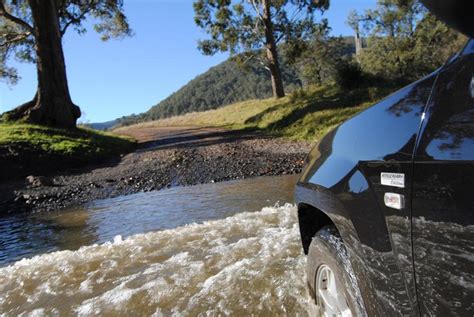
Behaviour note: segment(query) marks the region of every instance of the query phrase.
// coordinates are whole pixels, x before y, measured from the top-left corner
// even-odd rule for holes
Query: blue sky
[[[65,36],[64,47],[70,91],[74,102],[81,107],[83,113],[80,122],[99,122],[111,120],[128,114],[144,112],[198,75],[227,58],[226,53],[210,57],[202,55],[197,49],[197,40],[206,36],[194,23],[193,16],[192,0],[125,0],[125,10],[135,34],[132,38],[117,41],[113,40],[103,43],[92,29],[84,35],[78,35],[71,31]],[[32,98],[36,87],[36,71],[34,65],[11,63],[17,67],[22,78],[18,84],[11,87],[0,81],[0,113],[8,110]],[[333,0],[330,9],[323,15],[328,19],[334,35],[352,35],[351,30],[345,23],[348,14],[351,9],[363,10],[374,6],[376,0]]]

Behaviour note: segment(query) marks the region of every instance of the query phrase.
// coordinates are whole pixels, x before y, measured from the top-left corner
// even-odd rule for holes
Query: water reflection
[[[297,176],[266,177],[230,182],[183,187],[178,187],[167,190],[138,194],[97,201],[84,207],[57,212],[15,215],[0,218],[0,266],[11,263],[25,257],[58,250],[75,250],[82,246],[112,240],[116,235],[129,236],[135,234],[158,230],[175,228],[186,224],[224,218],[245,211],[257,211],[266,206],[273,206],[278,202],[282,204],[293,201],[292,195]]]

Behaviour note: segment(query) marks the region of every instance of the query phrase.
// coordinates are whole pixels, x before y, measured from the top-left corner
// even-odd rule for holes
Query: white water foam
[[[0,269],[0,315],[11,316],[73,315],[82,316],[100,315],[209,316],[221,315],[270,316],[296,315],[301,316],[314,315],[316,311],[306,287],[305,269],[306,259],[302,254],[296,218],[296,207],[288,204],[282,207],[266,208],[256,213],[242,213],[225,219],[190,225],[170,230],[137,235],[124,239],[116,237],[113,242],[83,247],[76,251],[63,251],[37,256]]]

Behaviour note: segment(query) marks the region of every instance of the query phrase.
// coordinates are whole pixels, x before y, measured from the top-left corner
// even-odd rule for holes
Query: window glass
[[[464,55],[473,54],[474,54],[474,39],[471,39],[468,43],[464,49],[462,54]]]
[[[441,72],[434,90],[432,101],[429,110],[428,122],[418,149],[418,157],[424,160],[452,160],[456,161],[469,160],[474,160],[474,54],[468,56],[464,55]],[[472,40],[469,45],[474,47],[474,43]]]

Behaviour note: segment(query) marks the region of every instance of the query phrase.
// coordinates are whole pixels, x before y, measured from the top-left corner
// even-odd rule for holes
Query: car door
[[[452,315],[474,315],[474,42],[472,39],[462,53],[455,59],[445,66],[438,76],[425,117],[414,160],[414,166],[412,198],[412,224],[416,287],[421,313],[425,315],[447,316]]]

